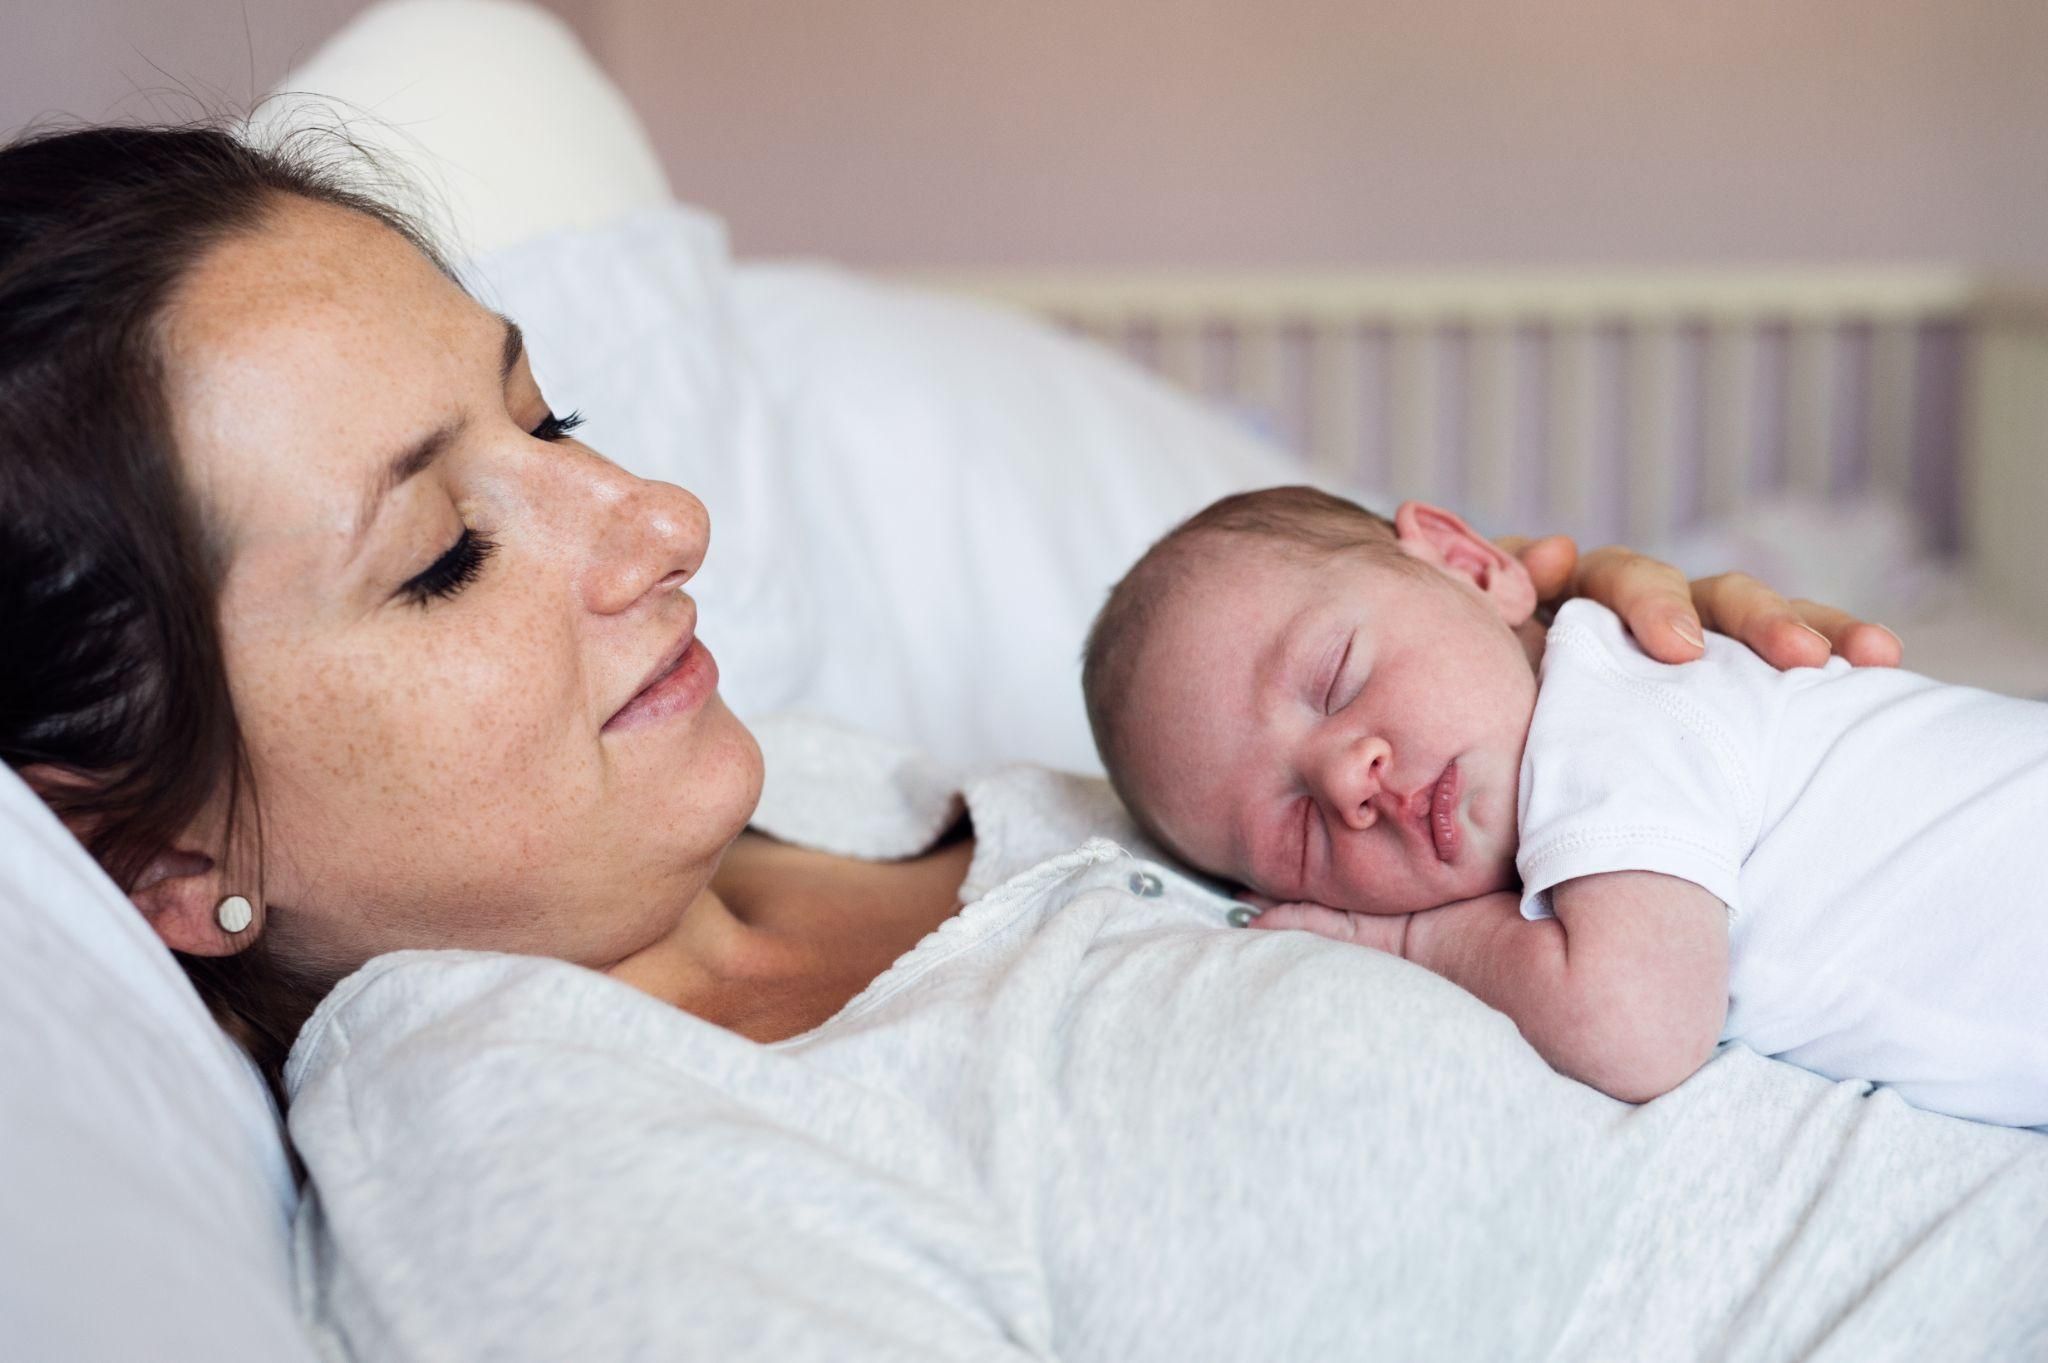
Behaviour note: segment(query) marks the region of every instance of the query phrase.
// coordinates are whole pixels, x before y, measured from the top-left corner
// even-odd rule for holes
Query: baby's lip
[[[1384,804],[1382,817],[1391,817],[1419,844],[1426,847],[1434,846],[1429,816],[1434,798],[1445,774],[1440,771],[1433,779],[1404,793],[1383,789]]]
[[[1462,778],[1455,757],[1445,767],[1431,787],[1422,811],[1433,850],[1439,860],[1448,863],[1456,859],[1462,847],[1462,830],[1457,819],[1457,810],[1462,793]]]

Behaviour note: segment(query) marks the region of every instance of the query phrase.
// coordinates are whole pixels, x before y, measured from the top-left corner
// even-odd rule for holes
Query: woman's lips
[[[1447,863],[1455,861],[1462,847],[1462,828],[1457,819],[1457,811],[1462,789],[1462,780],[1457,763],[1454,759],[1445,768],[1432,791],[1427,816],[1431,838],[1438,860]]]
[[[697,709],[715,692],[718,680],[717,664],[701,640],[694,638],[670,668],[653,679],[604,724],[603,730],[608,732],[652,722]]]

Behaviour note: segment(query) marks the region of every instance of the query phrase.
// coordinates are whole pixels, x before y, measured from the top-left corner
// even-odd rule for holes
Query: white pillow
[[[821,265],[739,265],[732,284],[739,328],[780,407],[795,522],[811,561],[820,655],[800,698],[802,707],[966,765],[1021,758],[1086,772],[1099,772],[1079,692],[1079,657],[1087,626],[1116,578],[1168,527],[1216,497],[1245,488],[1305,480],[1300,463],[1104,349],[1069,337],[1037,321],[956,299],[884,285]],[[706,622],[713,648],[725,622]]]
[[[273,1109],[254,1068],[215,1026],[174,960],[122,894],[17,775],[0,767],[0,1158],[8,1184],[0,1230],[0,1325],[7,1356],[21,1359],[311,1360],[293,1311],[287,1229],[294,1196]]]
[[[645,133],[621,95],[560,18],[534,5],[494,0],[395,0],[368,8],[287,77],[254,122],[262,138],[308,122],[344,125],[352,137],[396,161],[414,188],[424,190],[430,224],[456,257],[490,252],[565,227],[594,226],[670,200],[668,184]]]

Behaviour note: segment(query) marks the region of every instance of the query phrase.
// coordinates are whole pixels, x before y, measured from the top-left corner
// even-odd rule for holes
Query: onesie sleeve
[[[1550,891],[1565,881],[1593,874],[1630,870],[1657,872],[1693,882],[1721,900],[1732,917],[1739,912],[1738,871],[1758,837],[1761,815],[1759,760],[1783,703],[1778,673],[1738,642],[1709,634],[1707,657],[1693,664],[1663,665],[1639,651],[1614,613],[1592,602],[1573,601],[1561,611],[1548,637],[1539,694],[1520,770],[1517,867],[1523,884],[1522,915],[1530,920],[1552,916]]]

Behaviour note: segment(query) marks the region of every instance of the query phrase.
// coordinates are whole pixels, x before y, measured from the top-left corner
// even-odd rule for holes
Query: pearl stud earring
[[[233,934],[242,932],[250,926],[254,917],[252,905],[248,899],[239,895],[230,895],[219,902],[216,909],[216,920],[223,931]]]

